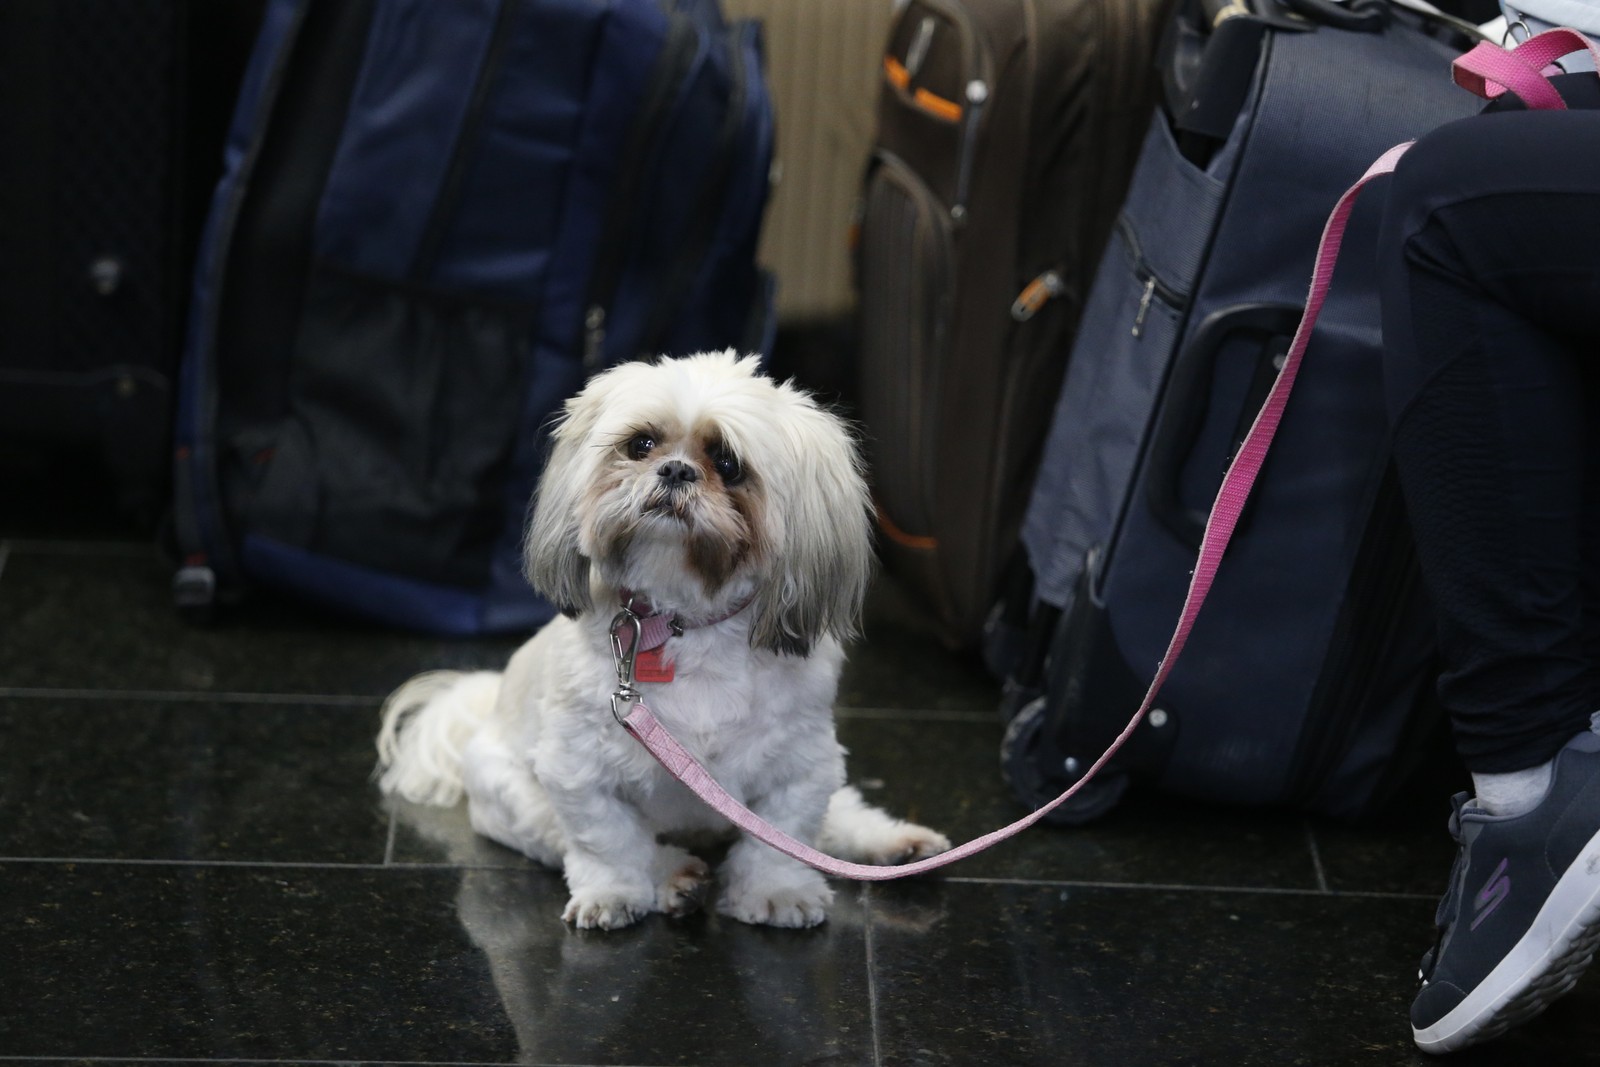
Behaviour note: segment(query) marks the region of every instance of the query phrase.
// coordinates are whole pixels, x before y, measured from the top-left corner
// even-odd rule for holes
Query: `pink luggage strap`
[[[925,873],[978,853],[1034,825],[1081,790],[1115,754],[1143,720],[1178,659],[1206,597],[1285,410],[1303,356],[1328,291],[1342,238],[1357,195],[1372,179],[1391,172],[1412,141],[1390,148],[1342,195],[1326,223],[1317,252],[1306,309],[1279,375],[1225,476],[1209,518],[1178,624],[1144,699],[1124,729],[1081,778],[1059,796],[1015,822],[932,857],[901,865],[881,866],[843,861],[822,853],[767,823],[724,789],[663,726],[643,703],[622,660],[618,659],[619,689],[612,699],[613,715],[665,768],[735,826],[781,852],[827,874],[862,881],[890,880]],[[1594,45],[1574,30],[1552,30],[1529,39],[1510,52],[1484,42],[1453,63],[1455,82],[1487,99],[1510,89],[1531,108],[1562,108],[1564,104],[1541,72],[1554,58],[1586,49],[1600,57]],[[613,623],[613,633],[639,625],[638,617],[625,609]]]
[[[1550,66],[1557,60],[1572,53],[1588,51],[1600,68],[1600,49],[1583,34],[1573,29],[1559,28],[1541,33],[1508,50],[1489,42],[1482,42],[1452,63],[1452,76],[1457,85],[1483,98],[1493,100],[1507,91],[1514,92],[1529,109],[1550,110],[1565,110],[1565,104],[1548,77],[1561,71]]]

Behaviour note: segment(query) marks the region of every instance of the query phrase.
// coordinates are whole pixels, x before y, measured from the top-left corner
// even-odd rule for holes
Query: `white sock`
[[[1489,774],[1472,773],[1477,805],[1494,816],[1517,816],[1532,810],[1545,796],[1551,780],[1553,760],[1535,767],[1512,772]]]

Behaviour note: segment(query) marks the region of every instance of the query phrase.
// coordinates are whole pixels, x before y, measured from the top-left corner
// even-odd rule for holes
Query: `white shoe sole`
[[[1568,991],[1591,961],[1600,942],[1600,832],[1594,834],[1567,869],[1523,937],[1477,987],[1436,1023],[1424,1029],[1412,1028],[1416,1045],[1427,1053],[1444,1053],[1489,1039],[1539,1014],[1553,1001]]]

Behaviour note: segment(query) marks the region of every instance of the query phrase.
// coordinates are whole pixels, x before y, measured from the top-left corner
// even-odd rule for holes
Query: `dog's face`
[[[771,552],[764,539],[762,479],[759,470],[750,469],[718,425],[708,419],[685,425],[685,412],[664,404],[655,411],[639,411],[637,421],[602,433],[616,438],[581,504],[580,550],[599,564],[602,575],[676,584],[684,577],[694,578],[707,598],[716,598],[736,574],[757,564]]]
[[[712,612],[744,597],[754,597],[754,644],[801,655],[824,633],[843,638],[852,633],[870,572],[870,529],[867,493],[854,443],[845,425],[800,391],[760,376],[756,361],[726,352],[620,366],[594,378],[566,407],[538,493],[527,545],[528,575],[534,586],[569,613],[593,608],[593,585],[636,590],[680,611]]]

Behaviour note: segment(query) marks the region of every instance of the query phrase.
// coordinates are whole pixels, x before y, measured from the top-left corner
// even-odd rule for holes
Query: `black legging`
[[[1439,692],[1454,724],[1458,749],[1469,770],[1490,773],[1522,769],[1546,761],[1600,709],[1600,427],[1600,317],[1600,111],[1530,112],[1518,110],[1487,114],[1447,125],[1421,139],[1401,161],[1390,187],[1379,260],[1388,394],[1398,465],[1428,585],[1436,601],[1442,664]],[[1558,79],[1571,106],[1600,107],[1600,81],[1591,75]]]

